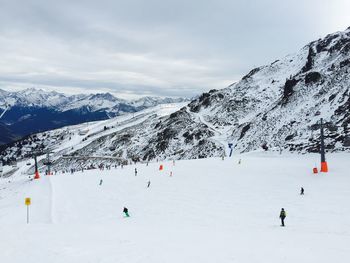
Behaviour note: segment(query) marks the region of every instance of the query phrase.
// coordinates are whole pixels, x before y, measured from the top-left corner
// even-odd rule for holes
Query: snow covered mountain
[[[326,146],[329,151],[350,151],[350,141],[349,123],[350,117],[350,28],[343,32],[336,32],[305,46],[298,52],[264,66],[252,70],[238,82],[222,90],[213,90],[203,94],[198,98],[179,110],[161,118],[154,118],[99,139],[75,153],[81,155],[103,154],[103,150],[111,144],[115,149],[115,153],[123,152],[125,158],[142,160],[170,158],[183,159],[227,155],[228,143],[233,143],[235,150],[241,152],[245,152],[263,148],[281,151],[317,152],[319,147],[319,136],[318,124],[321,117],[327,122],[326,135]]]
[[[73,145],[73,150],[63,145],[56,152],[64,152],[71,156],[80,157],[79,161],[65,158],[58,159],[57,165],[72,165],[83,166],[87,165],[85,161],[91,157],[107,158],[112,157],[119,162],[152,160],[159,159],[189,159],[228,155],[228,142],[233,144],[235,151],[246,152],[263,148],[267,150],[309,152],[317,152],[319,147],[319,121],[322,117],[327,124],[325,133],[326,137],[326,146],[328,151],[350,151],[350,134],[349,130],[350,112],[350,28],[345,31],[331,34],[322,39],[309,43],[298,52],[264,66],[252,70],[238,82],[222,90],[213,90],[203,94],[188,104],[175,104],[178,106],[168,106],[167,114],[159,114],[165,110],[158,107],[143,111],[136,115],[126,115],[122,119],[119,117],[96,125],[108,127],[108,131],[99,128],[102,132],[89,134],[73,143],[68,143],[69,147]],[[41,137],[41,149],[58,149],[57,145],[46,142]],[[17,156],[16,145],[7,149],[4,156]],[[65,130],[77,137],[78,129],[72,127]]]
[[[201,98],[189,105],[190,111],[195,115],[201,115],[211,129],[216,129],[218,134],[223,133],[229,135],[228,140],[235,143],[235,149],[244,152],[257,149],[264,145],[294,151],[317,151],[319,142],[317,130],[318,122],[322,117],[328,123],[327,136],[327,146],[329,150],[349,150],[350,142],[349,132],[350,112],[350,27],[345,31],[328,35],[324,38],[310,43],[297,53],[276,61],[268,65],[254,69],[240,81],[223,90],[203,94]]]
[[[156,106],[162,104],[180,103],[186,101],[186,99],[182,98],[170,98],[152,97],[144,97],[137,100],[132,101],[131,104],[135,107],[139,109],[143,109]]]
[[[22,91],[12,92],[8,92],[0,89],[0,109],[4,109],[5,105],[29,107],[31,106],[36,107],[40,107],[55,108],[56,110],[61,112],[74,109],[77,110],[83,108],[89,108],[90,111],[100,111],[104,110],[110,114],[116,116],[124,112],[131,112],[136,111],[161,104],[181,102],[185,101],[188,99],[179,98],[144,97],[136,100],[129,101],[118,98],[109,93],[87,94],[82,94],[69,96],[64,94],[53,91],[48,92],[41,89],[30,88]]]
[[[32,133],[58,128],[63,126],[76,124],[88,121],[102,120],[121,115],[130,112],[136,112],[143,109],[160,104],[184,101],[186,99],[148,97],[139,99],[134,101],[128,101],[114,97],[111,93],[93,94],[84,94],[69,96],[56,92],[49,92],[32,88],[23,91],[15,92],[8,92],[0,89],[0,116],[6,109],[7,111],[0,120],[2,126],[6,126],[7,129],[17,136],[7,136],[8,132],[0,134],[0,144],[9,142],[16,138]]]

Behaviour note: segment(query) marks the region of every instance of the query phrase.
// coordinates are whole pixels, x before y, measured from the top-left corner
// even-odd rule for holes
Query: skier
[[[286,217],[286,213],[284,209],[285,208],[282,208],[280,213],[281,225],[282,226],[284,227],[285,225],[284,224],[284,220]]]
[[[241,159],[239,159],[238,164],[241,164]]]
[[[135,167],[135,176],[137,176],[137,169]]]
[[[130,217],[128,211],[128,210],[125,206],[123,210],[123,211],[125,215],[125,217]]]
[[[100,181],[99,185],[101,186],[103,182],[103,180],[101,178]]]
[[[304,189],[305,188],[301,187],[300,195],[304,195]]]
[[[147,188],[149,188],[151,183],[149,179],[147,186]]]

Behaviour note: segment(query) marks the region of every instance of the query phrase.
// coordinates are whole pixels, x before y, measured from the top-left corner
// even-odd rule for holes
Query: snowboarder
[[[300,195],[304,195],[304,189],[305,188],[301,187]]]
[[[135,176],[137,176],[137,169],[135,167]]]
[[[147,188],[149,188],[151,183],[150,180],[149,180],[147,184]]]
[[[128,212],[128,208],[124,207],[123,211],[125,215],[125,217],[130,217]]]
[[[103,182],[103,180],[101,178],[100,181],[99,185],[101,186]]]
[[[284,224],[284,220],[286,217],[286,213],[284,209],[285,208],[282,208],[280,213],[281,225],[282,227],[286,226]]]

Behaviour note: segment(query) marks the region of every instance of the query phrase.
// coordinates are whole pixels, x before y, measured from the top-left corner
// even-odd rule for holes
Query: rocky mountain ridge
[[[82,158],[86,157],[113,158],[120,161],[147,161],[167,159],[189,159],[228,155],[229,150],[228,145],[232,144],[235,152],[245,152],[257,150],[289,151],[302,153],[319,151],[319,122],[322,117],[326,124],[325,134],[327,151],[350,151],[350,27],[347,30],[330,34],[324,38],[311,42],[296,53],[275,61],[270,64],[253,69],[238,82],[220,90],[212,90],[167,115],[152,114],[143,119],[134,120],[129,116],[130,120],[126,126],[121,126],[117,129],[111,128],[108,133],[94,138],[88,137],[87,142],[74,149],[69,151],[69,156],[75,156],[76,159],[58,158],[57,165],[66,166],[72,165],[85,166],[85,161],[77,161],[76,157]]]
[[[15,92],[4,91],[0,89],[0,116],[2,116],[0,120],[0,145],[20,138],[28,134],[49,130],[69,125],[73,125],[89,121],[103,120],[128,113],[132,113],[161,104],[186,101],[186,99],[178,98],[146,97],[131,101],[127,101],[116,97],[109,93],[87,94],[73,95],[69,96],[62,93],[45,91],[38,89],[33,88]]]

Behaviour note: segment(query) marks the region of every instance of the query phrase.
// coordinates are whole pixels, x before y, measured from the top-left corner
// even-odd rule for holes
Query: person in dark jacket
[[[135,168],[135,176],[137,176],[137,168]]]
[[[301,187],[300,195],[304,195],[304,189],[305,188]]]
[[[281,225],[282,226],[284,227],[285,226],[284,221],[284,220],[286,217],[286,213],[284,209],[285,208],[282,208],[280,213]]]
[[[130,217],[129,213],[128,212],[128,208],[124,207],[123,211],[125,215],[125,217]]]

